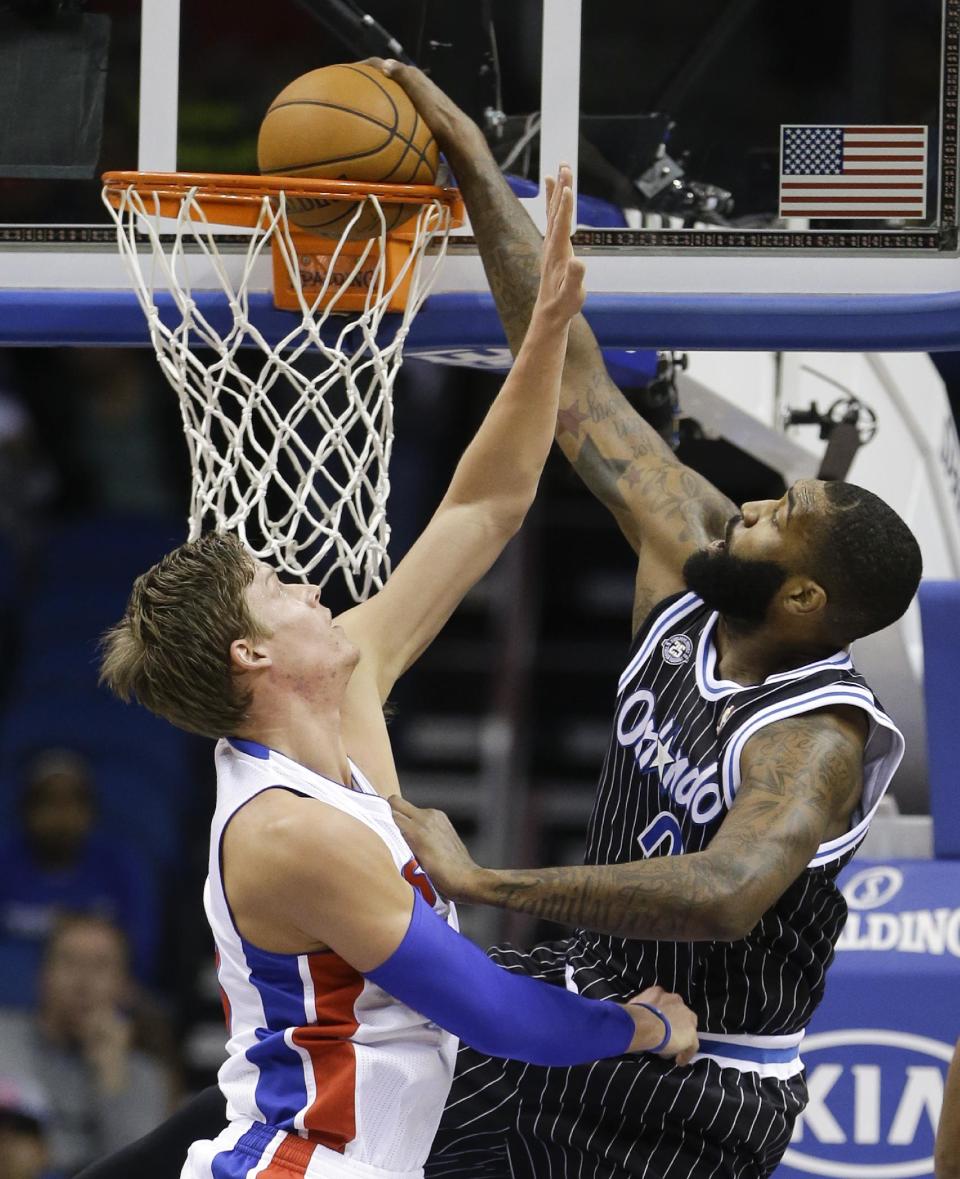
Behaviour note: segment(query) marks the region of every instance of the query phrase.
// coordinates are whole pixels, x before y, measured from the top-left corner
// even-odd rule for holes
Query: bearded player
[[[799,1050],[847,911],[834,880],[860,844],[903,752],[902,737],[850,660],[850,642],[893,623],[910,604],[922,572],[919,546],[904,522],[875,495],[845,483],[799,482],[781,499],[735,506],[698,474],[681,464],[612,383],[584,317],[570,324],[556,441],[582,478],[613,514],[638,558],[632,644],[626,655],[582,867],[493,872],[474,865],[444,816],[394,800],[399,825],[441,892],[462,901],[494,905],[577,927],[572,937],[525,954],[506,948],[492,952],[496,961],[588,996],[622,999],[657,979],[698,1012],[701,1051],[689,1068],[638,1056],[585,1067],[543,1069],[492,1060],[465,1048],[427,1172],[431,1177],[495,1173],[474,1168],[483,1149],[513,1179],[577,1175],[658,1179],[761,1178],[775,1169],[807,1098]],[[383,68],[406,89],[437,138],[461,187],[498,311],[515,354],[528,332],[542,248],[539,235],[504,181],[478,128],[418,71],[389,62]]]

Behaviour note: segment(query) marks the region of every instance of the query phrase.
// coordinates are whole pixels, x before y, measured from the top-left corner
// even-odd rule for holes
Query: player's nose
[[[762,504],[758,501],[750,501],[741,505],[741,516],[744,526],[751,527],[759,520],[761,511]]]

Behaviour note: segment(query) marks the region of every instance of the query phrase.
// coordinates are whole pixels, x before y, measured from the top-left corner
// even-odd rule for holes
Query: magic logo
[[[674,718],[667,718],[658,726],[654,710],[655,699],[651,692],[641,689],[626,697],[618,710],[616,728],[618,741],[623,747],[632,749],[638,770],[644,772],[656,770],[659,775],[659,785],[661,793],[686,810],[693,821],[700,826],[716,818],[723,810],[723,800],[718,778],[718,763],[713,762],[704,767],[692,765],[686,756],[674,753],[671,747],[675,737],[676,722]]]

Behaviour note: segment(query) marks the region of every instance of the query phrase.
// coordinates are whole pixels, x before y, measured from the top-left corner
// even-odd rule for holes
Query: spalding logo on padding
[[[877,908],[887,903],[899,892],[903,884],[903,873],[893,866],[872,866],[854,874],[843,886],[843,895],[850,909],[861,911]]]
[[[800,1047],[807,1072],[809,1104],[797,1123],[782,1165],[807,1174],[842,1179],[902,1179],[933,1174],[934,1137],[942,1105],[946,1069],[953,1053],[953,1045],[920,1035],[884,1029],[845,1029],[809,1035]]]

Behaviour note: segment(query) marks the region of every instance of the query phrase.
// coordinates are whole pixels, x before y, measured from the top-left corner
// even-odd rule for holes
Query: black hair
[[[828,595],[827,620],[836,638],[845,644],[890,625],[905,612],[916,592],[922,572],[922,559],[918,542],[909,527],[893,509],[872,492],[846,482],[827,482],[824,487],[828,509],[814,542],[812,572]]]

